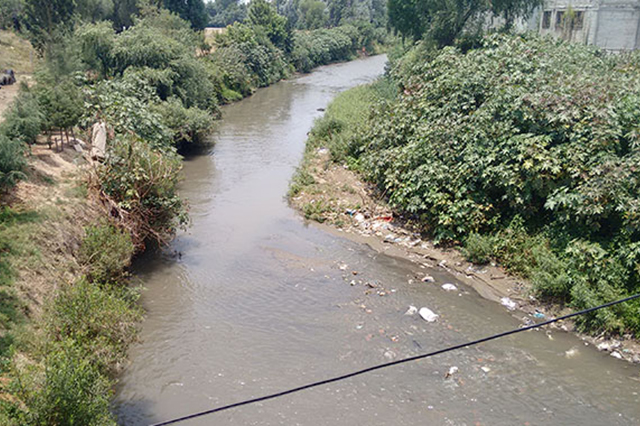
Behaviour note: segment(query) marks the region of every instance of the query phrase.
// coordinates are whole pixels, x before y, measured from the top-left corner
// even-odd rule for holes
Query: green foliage
[[[172,133],[172,139],[180,144],[190,143],[199,144],[205,143],[207,135],[210,135],[214,127],[214,118],[211,114],[196,107],[185,108],[181,102],[175,98],[171,98],[166,102],[158,104],[155,108],[162,117],[163,121],[168,127]]]
[[[55,83],[51,82],[37,86],[34,90],[43,113],[46,118],[46,128],[70,129],[78,124],[83,113],[83,104],[78,101],[82,99],[82,93],[80,89],[72,79],[68,77],[58,79]]]
[[[287,20],[285,17],[278,15],[276,9],[269,3],[265,0],[252,0],[249,5],[247,16],[247,21],[249,25],[253,26],[256,31],[263,31],[272,43],[278,48],[287,53],[291,52],[293,42],[291,29],[287,24]]]
[[[396,101],[373,104],[373,113],[348,140],[333,145],[338,160],[357,165],[397,209],[417,220],[438,242],[465,242],[465,252],[472,261],[485,262],[495,258],[509,271],[531,279],[536,294],[580,308],[590,307],[640,290],[640,225],[638,210],[640,147],[640,61],[637,54],[609,56],[594,48],[530,36],[492,36],[484,39],[480,48],[464,52],[451,47],[433,51],[423,43],[400,60],[392,72],[402,91]],[[640,332],[637,303],[593,315],[578,323],[583,329],[616,332]],[[328,121],[323,132],[355,127]]]
[[[16,416],[22,425],[34,426],[47,425],[56,425],[67,426],[76,425],[99,426],[116,424],[111,415],[109,408],[110,382],[101,375],[97,366],[91,364],[91,360],[84,357],[84,352],[71,341],[64,341],[54,345],[44,360],[43,371],[35,366],[27,367],[20,374],[20,390],[19,395],[29,409],[25,411],[17,411]]]
[[[20,92],[9,109],[5,113],[4,120],[0,125],[0,134],[4,134],[8,138],[12,140],[19,140],[30,144],[35,142],[36,138],[41,132],[44,127],[45,120],[45,116],[36,97],[30,90],[27,85],[23,84],[20,88]]]
[[[75,0],[52,0],[44,2],[37,0],[25,0],[24,20],[30,35],[31,42],[36,49],[43,51],[47,44],[57,39],[60,34],[71,31],[73,29],[76,4]]]
[[[25,177],[23,171],[26,166],[26,161],[24,155],[24,150],[23,145],[20,139],[11,139],[0,132],[0,190],[5,190],[13,186],[19,180]]]
[[[25,0],[0,0],[0,29],[6,29],[13,28],[17,31],[20,27],[20,18],[24,10]]]
[[[209,19],[205,10],[205,5],[203,0],[163,0],[163,4],[165,8],[180,15],[181,18],[191,23],[192,28],[199,30],[204,29],[207,24]]]
[[[359,36],[358,31],[355,27],[348,25],[346,26],[329,29],[321,29],[308,32],[296,32],[295,38],[294,48],[291,55],[291,60],[296,70],[304,72],[309,72],[315,67],[333,62],[346,60],[352,58],[359,46],[358,41]]]
[[[87,275],[92,282],[106,283],[109,282],[119,282],[124,278],[125,270],[129,265],[135,249],[130,237],[127,233],[108,224],[100,224],[95,226],[90,226],[85,229],[86,234],[83,240],[78,257],[79,262],[84,265],[87,271]]]
[[[236,0],[216,0],[218,1],[206,3],[206,7],[207,11],[210,16],[209,22],[210,26],[217,27],[225,27],[233,24],[236,22],[242,22],[246,19],[247,13],[247,5]]]
[[[111,148],[105,164],[98,171],[102,190],[117,206],[119,219],[124,227],[129,230],[136,247],[143,248],[147,242],[164,243],[173,235],[177,227],[187,222],[186,212],[182,201],[177,194],[177,186],[181,164],[180,158],[168,151],[163,153],[153,149],[147,142],[133,138],[118,138]]]
[[[464,31],[470,27],[481,30],[485,20],[494,16],[502,16],[505,20],[505,27],[509,29],[517,17],[527,17],[541,4],[541,0],[499,0],[495,1],[477,0],[429,0],[425,1],[415,0],[388,0],[389,24],[404,37],[411,37],[415,42],[424,36],[434,41],[439,47],[451,45]]]
[[[494,239],[490,236],[486,236],[475,233],[471,233],[466,239],[462,251],[465,257],[471,262],[478,264],[488,264],[495,251],[494,247],[495,243]]]
[[[112,284],[104,284],[92,283],[84,278],[74,284],[63,287],[45,314],[43,319],[49,338],[54,342],[71,342],[83,351],[83,361],[87,361],[102,374],[112,373],[126,357],[126,350],[136,337],[136,323],[141,319],[140,310],[135,304],[137,293],[125,287]]]

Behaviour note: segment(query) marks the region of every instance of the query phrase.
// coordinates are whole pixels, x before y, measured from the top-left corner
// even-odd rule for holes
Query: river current
[[[139,342],[130,350],[130,363],[120,377],[114,409],[122,425],[144,425],[278,391],[396,359],[412,356],[517,327],[522,323],[500,305],[484,299],[443,271],[422,269],[417,264],[380,254],[365,246],[306,224],[287,204],[285,197],[291,176],[302,157],[307,132],[337,92],[373,80],[383,72],[386,58],[379,56],[326,67],[261,90],[241,102],[225,107],[213,147],[205,153],[186,158],[181,194],[189,199],[192,226],[161,253],[148,255],[138,262],[136,275],[144,284],[142,303],[147,312]],[[313,390],[183,423],[191,425],[630,425],[640,424],[639,368],[612,358],[563,331],[528,332],[429,359],[376,372]],[[439,321],[430,324],[416,315],[404,315],[410,305],[428,307],[440,315]],[[436,284],[409,281],[427,272],[435,277]],[[454,283],[461,291],[444,292],[441,283]],[[373,286],[350,284],[353,274]],[[458,372],[445,378],[453,366]]]

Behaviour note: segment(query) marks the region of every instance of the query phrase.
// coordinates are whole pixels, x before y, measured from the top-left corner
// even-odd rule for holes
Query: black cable
[[[497,334],[466,343],[457,345],[432,352],[403,359],[374,366],[351,373],[320,381],[272,394],[192,414],[178,418],[150,425],[151,426],[162,426],[174,424],[185,421],[231,409],[272,399],[295,393],[312,388],[340,381],[377,370],[434,356],[444,353],[468,347],[510,335],[542,327],[553,323],[589,313],[605,308],[635,299],[640,298],[640,293],[626,298],[552,319],[547,321],[520,328]]]

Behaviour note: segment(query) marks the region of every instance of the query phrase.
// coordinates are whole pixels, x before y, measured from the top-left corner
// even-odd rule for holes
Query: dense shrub
[[[195,107],[185,108],[181,102],[174,97],[165,102],[157,104],[154,108],[160,115],[172,133],[172,139],[179,144],[187,144],[192,143],[201,144],[205,142],[206,138],[212,131],[214,127],[214,117],[208,112]]]
[[[27,408],[20,406],[14,407],[12,417],[18,419],[18,424],[27,426],[58,425],[115,426],[115,422],[110,412],[109,398],[111,393],[110,382],[100,373],[99,369],[73,341],[66,340],[54,344],[50,347],[42,364],[24,367],[19,371],[19,396]]]
[[[118,229],[111,225],[105,223],[100,225],[90,226],[85,229],[86,234],[84,238],[78,254],[78,261],[85,266],[89,278],[94,282],[119,282],[124,276],[124,271],[129,265],[134,252],[134,246],[129,235],[123,231]]]
[[[566,301],[578,308],[588,307],[639,290],[640,205],[638,196],[640,188],[640,58],[638,54],[611,56],[595,48],[527,35],[523,36],[493,36],[485,38],[481,47],[464,53],[452,47],[434,51],[423,44],[407,54],[392,71],[402,93],[397,101],[379,106],[347,151],[396,208],[418,219],[438,242],[465,241],[469,258],[483,262],[496,258],[511,271],[531,278],[539,295]],[[637,303],[584,318],[579,324],[592,330],[640,331]]]
[[[25,176],[23,172],[26,162],[23,149],[23,145],[20,139],[11,139],[0,132],[0,190],[4,190],[14,185],[17,181]]]
[[[348,25],[329,29],[321,29],[305,32],[304,31],[296,32],[294,39],[294,48],[291,55],[291,60],[296,70],[303,72],[308,72],[315,67],[333,62],[350,59],[354,56],[357,48],[362,47],[358,44],[359,34],[355,26]]]
[[[45,116],[39,104],[38,100],[26,85],[21,85],[19,94],[14,100],[12,106],[5,113],[4,120],[0,125],[0,133],[11,139],[16,140],[18,139],[30,144],[35,142],[36,138],[44,128]]]
[[[77,282],[63,287],[46,312],[44,318],[45,327],[51,339],[61,342],[70,341],[85,352],[84,357],[102,373],[114,372],[126,355],[126,349],[136,338],[136,324],[140,317],[139,309],[134,304],[137,298],[135,291],[113,284],[92,283],[84,278]]]
[[[169,151],[158,151],[144,141],[133,138],[118,138],[110,149],[104,165],[98,170],[100,187],[113,208],[112,215],[116,217],[124,228],[130,232],[136,247],[143,248],[148,241],[163,244],[172,236],[178,226],[185,224],[187,220],[184,204],[177,194],[177,186],[181,164],[181,158]]]

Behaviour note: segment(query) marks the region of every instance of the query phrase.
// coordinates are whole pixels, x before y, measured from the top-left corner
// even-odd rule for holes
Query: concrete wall
[[[538,27],[541,34],[548,34],[572,41],[596,45],[614,51],[620,51],[636,49],[640,48],[640,0],[546,0],[538,19]],[[582,25],[577,28],[573,28],[566,24],[569,9],[575,14],[582,13]],[[543,28],[545,12],[550,15],[550,23],[549,28]],[[563,12],[566,20],[559,19]]]

